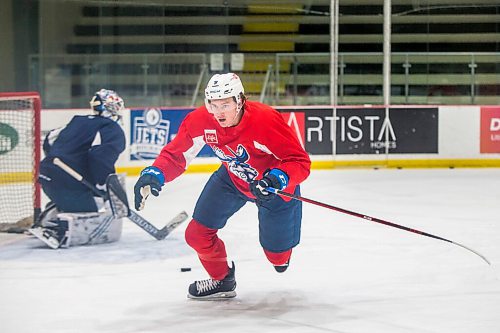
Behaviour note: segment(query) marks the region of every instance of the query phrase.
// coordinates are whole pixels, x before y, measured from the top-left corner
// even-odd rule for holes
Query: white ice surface
[[[484,255],[492,262],[490,267],[476,255],[456,245],[361,219],[309,204],[304,204],[301,244],[294,250],[290,268],[283,274],[278,274],[267,261],[258,242],[256,208],[249,204],[234,216],[220,234],[226,245],[229,257],[236,262],[237,298],[219,302],[194,301],[186,299],[187,287],[193,280],[207,277],[195,254],[183,241],[184,224],[163,241],[157,241],[130,222],[125,223],[122,240],[115,244],[55,250],[45,248],[34,238],[0,246],[0,332],[195,332],[199,333],[222,332],[455,332],[492,333],[500,331],[500,169],[391,170],[354,170],[314,171],[303,185],[303,196],[340,207],[424,231],[465,245]],[[187,174],[172,183],[166,185],[159,198],[150,198],[142,215],[159,227],[181,210],[190,213],[209,174]],[[132,202],[131,190],[136,179],[128,178],[128,194]],[[180,267],[192,267],[192,272],[180,272]]]

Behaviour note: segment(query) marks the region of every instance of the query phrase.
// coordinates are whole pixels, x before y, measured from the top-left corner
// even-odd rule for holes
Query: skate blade
[[[236,297],[236,293],[233,289],[233,291],[221,292],[210,295],[200,297],[189,294],[187,296],[189,299],[205,301],[214,301],[230,299]]]
[[[55,249],[59,248],[60,244],[55,238],[51,237],[48,238],[43,235],[43,229],[41,228],[31,228],[27,230],[34,236],[43,242],[50,247],[50,248]]]

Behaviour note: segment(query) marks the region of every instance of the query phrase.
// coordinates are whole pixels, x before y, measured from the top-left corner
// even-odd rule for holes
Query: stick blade
[[[118,218],[127,217],[131,214],[129,206],[126,192],[122,186],[120,182],[117,174],[111,174],[107,177],[106,184],[110,203],[114,216]]]
[[[466,246],[457,242],[452,242],[452,243],[461,247],[473,253],[478,256],[485,262],[489,265],[491,266],[491,262],[483,255],[477,251],[472,249],[472,248]]]
[[[182,211],[168,222],[166,226],[159,231],[157,239],[159,240],[164,239],[176,228],[186,220],[190,216],[184,211]]]

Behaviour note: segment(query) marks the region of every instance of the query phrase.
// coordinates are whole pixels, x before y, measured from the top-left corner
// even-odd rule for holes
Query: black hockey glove
[[[268,192],[266,188],[270,187],[282,190],[286,188],[288,184],[289,178],[287,174],[283,171],[279,169],[275,168],[265,172],[261,180],[255,180],[250,183],[250,191],[257,199],[266,201],[272,199],[275,194]]]
[[[147,197],[151,194],[158,196],[164,183],[164,176],[161,170],[153,166],[149,166],[142,170],[139,178],[134,187],[134,192],[135,210],[143,210]]]

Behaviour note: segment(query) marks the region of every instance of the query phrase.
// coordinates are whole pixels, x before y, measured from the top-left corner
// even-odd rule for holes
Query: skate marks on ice
[[[116,325],[128,327],[130,332],[161,332],[162,328],[169,327],[173,330],[185,332],[257,332],[261,333],[266,332],[344,332],[327,327],[335,320],[348,320],[356,318],[343,317],[340,308],[333,304],[312,301],[309,296],[299,292],[285,290],[273,292],[259,292],[232,299],[209,301],[189,300],[189,299],[143,304],[127,314],[127,322],[107,323],[110,329]],[[144,318],[141,314],[147,314]]]
[[[290,333],[319,332],[469,332],[475,329],[480,332],[489,332],[499,325],[492,320],[474,311],[479,304],[493,306],[500,293],[492,293],[466,291],[462,293],[453,293],[387,296],[357,295],[355,291],[351,293],[339,293],[339,297],[327,298],[323,295],[289,290],[278,290],[246,293],[242,292],[234,299],[219,301],[167,300],[159,302],[144,303],[127,311],[125,320],[114,322],[108,322],[100,329],[113,331],[117,327],[128,328],[123,332],[163,332],[166,327],[175,331],[190,332],[283,332]],[[422,320],[415,320],[416,316]],[[465,319],[462,314],[467,314]]]
[[[123,332],[163,332],[166,327],[175,331],[190,332],[279,332],[293,333],[314,332],[336,332],[340,333],[357,331],[364,332],[434,332],[441,331],[466,332],[475,325],[470,325],[464,330],[451,324],[454,316],[453,311],[446,311],[454,301],[461,302],[463,295],[424,295],[412,297],[384,297],[356,296],[348,297],[342,296],[337,299],[327,299],[321,295],[309,294],[300,291],[280,290],[272,292],[257,292],[222,301],[202,301],[184,300],[144,303],[127,312],[127,319],[104,324],[100,329],[113,331],[117,327],[128,328]],[[417,314],[422,314],[422,318],[441,317],[447,322],[440,325],[422,323],[410,319]],[[468,320],[473,323],[476,319],[479,331],[486,332],[483,328],[493,323],[480,323],[481,317],[470,314]],[[471,293],[470,296],[480,300],[484,295]],[[436,306],[429,306],[432,302],[445,311],[436,311]],[[471,310],[473,306],[461,306]]]

